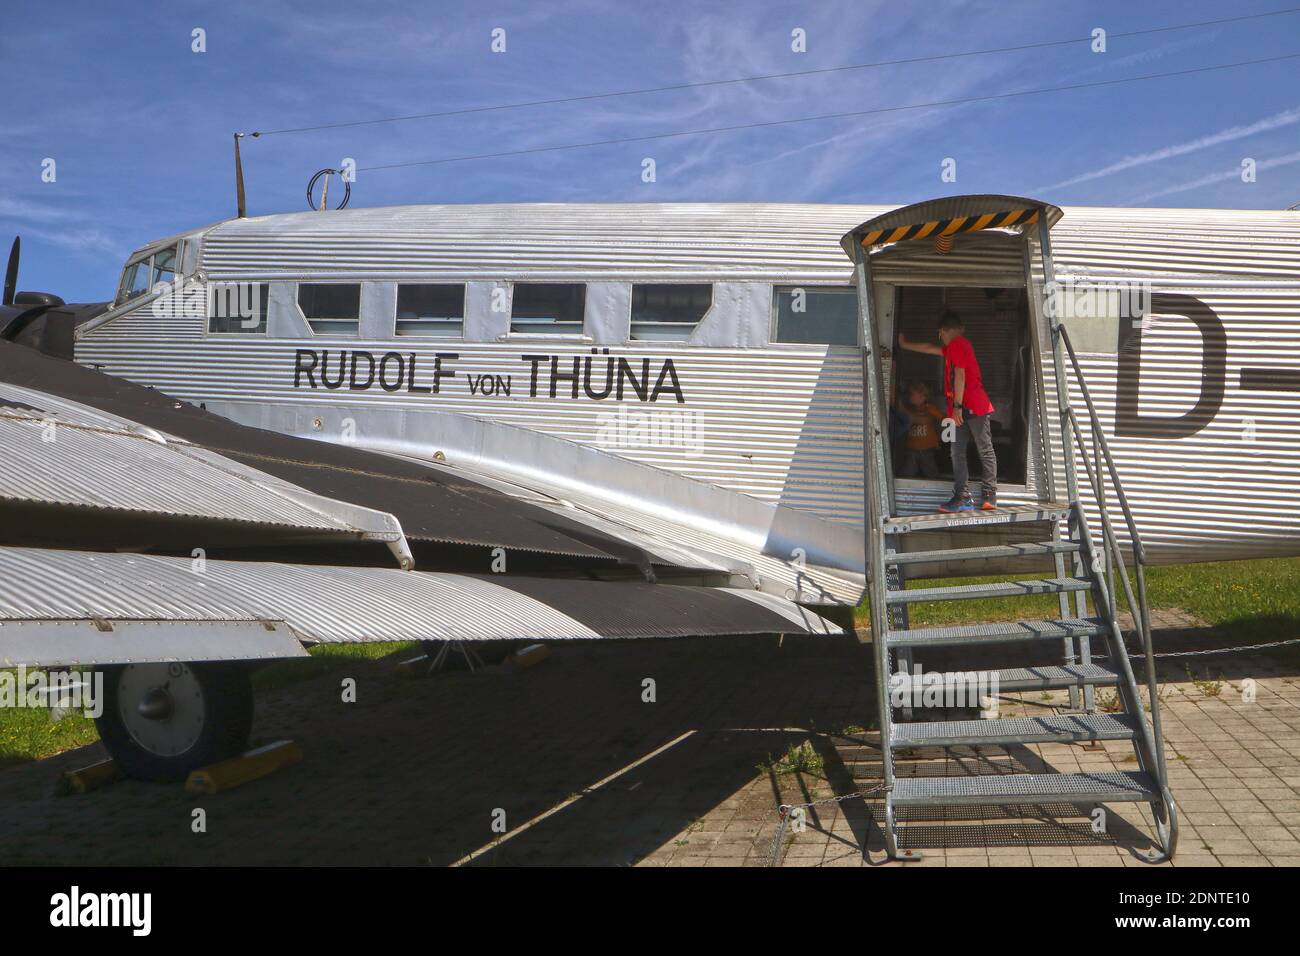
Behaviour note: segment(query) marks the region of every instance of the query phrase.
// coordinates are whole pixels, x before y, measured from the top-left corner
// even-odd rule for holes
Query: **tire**
[[[104,669],[103,706],[96,723],[102,742],[124,774],[137,779],[162,782],[184,779],[191,771],[235,755],[246,749],[253,718],[251,671],[246,665],[227,663],[149,663]]]

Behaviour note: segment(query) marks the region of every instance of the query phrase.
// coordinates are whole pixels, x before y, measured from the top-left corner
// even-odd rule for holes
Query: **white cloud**
[[[63,223],[86,220],[84,212],[62,208],[55,204],[38,202],[12,197],[0,196],[0,217],[13,219],[25,222],[46,223]]]
[[[1097,179],[1140,166],[1204,150],[1221,144],[1300,123],[1300,107],[1286,110],[1244,126],[1234,126],[1191,140],[1152,151],[1127,157],[1111,164],[1032,191],[1034,193],[1041,193]]]

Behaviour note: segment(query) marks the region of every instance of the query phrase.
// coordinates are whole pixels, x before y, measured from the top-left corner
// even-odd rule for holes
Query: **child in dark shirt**
[[[927,385],[919,380],[907,384],[898,401],[898,410],[911,422],[903,444],[901,464],[898,473],[900,477],[915,477],[918,473],[928,479],[939,478],[936,453],[939,443],[939,428],[943,415],[930,401],[930,393]]]

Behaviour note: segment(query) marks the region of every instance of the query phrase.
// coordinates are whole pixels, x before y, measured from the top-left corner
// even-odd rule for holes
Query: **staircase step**
[[[1026,774],[996,774],[961,777],[907,777],[895,779],[891,797],[895,807],[962,805],[1066,803],[1146,802],[1158,799],[1158,788],[1150,775],[1142,772],[1100,772],[1096,773]]]
[[[1044,502],[1033,504],[1000,507],[993,511],[978,510],[949,514],[935,512],[917,515],[887,517],[882,522],[884,533],[889,534],[985,526],[1037,521],[1057,521],[1069,516],[1070,505],[1059,502]]]
[[[1114,671],[1100,664],[1075,664],[1050,666],[1036,666],[996,670],[999,691],[1042,690],[1085,685],[1102,686],[1113,686],[1119,684],[1119,675]]]
[[[1039,556],[1075,553],[1082,549],[1078,542],[1068,541],[1050,542],[1005,544],[977,547],[890,553],[886,555],[886,563],[894,565],[909,565],[952,561]]]
[[[891,725],[890,744],[895,749],[928,746],[964,746],[1132,739],[1135,734],[1135,720],[1128,714],[1081,714],[1041,717],[901,723]]]
[[[1076,663],[1061,665],[1047,665],[1001,669],[990,672],[996,677],[998,692],[1066,688],[1086,685],[1099,686],[1113,686],[1119,684],[1119,675],[1114,671],[1100,664],[1092,663],[1087,664]],[[965,687],[971,671],[934,672],[934,680],[942,682],[942,686]]]
[[[1060,620],[1028,620],[922,628],[899,631],[890,631],[885,635],[889,647],[956,646],[1100,636],[1107,634],[1106,626],[1096,620],[1082,619],[1064,619]]]
[[[1067,577],[939,587],[927,587],[886,591],[886,600],[892,604],[906,604],[922,602],[1024,596],[1036,594],[1087,591],[1091,588],[1091,581],[1085,577]]]

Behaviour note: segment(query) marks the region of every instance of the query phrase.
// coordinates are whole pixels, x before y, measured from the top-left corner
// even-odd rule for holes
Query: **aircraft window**
[[[170,247],[156,253],[153,257],[153,284],[161,282],[172,283],[175,277],[175,269],[176,247]]]
[[[398,284],[397,297],[395,331],[397,335],[425,336],[451,338],[461,338],[463,333],[465,286],[461,284]]]
[[[791,286],[775,288],[775,325],[771,341],[787,343],[842,345],[853,346],[858,344],[857,292],[851,287],[823,286]]]
[[[217,283],[209,289],[208,304],[208,332],[215,333],[265,334],[267,330],[267,314],[269,298],[269,286],[265,283],[240,283]]]
[[[712,304],[712,286],[708,284],[632,284],[631,339],[683,341],[688,338]]]
[[[174,280],[177,246],[172,246],[128,264],[123,274],[116,303],[120,305],[131,299],[150,292],[158,282],[170,283]]]
[[[530,334],[581,334],[584,329],[585,285],[554,283],[516,283],[513,290],[511,332]]]
[[[142,295],[150,290],[151,267],[149,257],[137,262],[129,264],[124,272],[119,297],[119,304],[128,300]]]
[[[320,283],[299,283],[297,293],[298,303],[309,325],[316,334],[354,336],[358,334],[360,305],[360,284]]]

